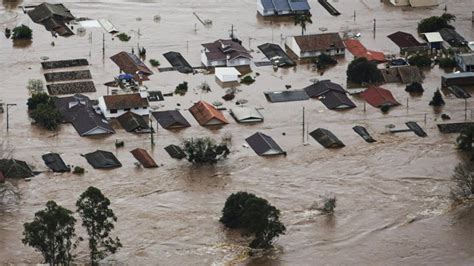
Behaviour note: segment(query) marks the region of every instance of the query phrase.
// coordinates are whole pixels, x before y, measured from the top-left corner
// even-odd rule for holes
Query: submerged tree
[[[306,25],[309,24],[307,23],[312,24],[311,16],[309,15],[298,15],[294,17],[294,25],[299,25],[301,28],[301,35],[305,35],[304,34],[306,31]]]
[[[327,53],[322,53],[322,54],[316,57],[314,61],[318,70],[323,70],[329,67],[333,66],[337,64],[337,60],[335,59],[331,56],[326,54]]]
[[[95,265],[110,254],[114,254],[122,245],[118,237],[114,239],[109,235],[114,228],[114,222],[118,221],[113,211],[109,208],[110,200],[104,196],[100,190],[94,187],[89,187],[86,191],[82,193],[76,204],[78,212],[82,220],[82,225],[86,228],[89,238],[89,246],[91,263]]]
[[[410,65],[413,65],[419,67],[419,68],[430,67],[432,62],[430,56],[429,56],[425,54],[417,54],[408,58],[408,61]]]
[[[432,99],[429,104],[431,106],[438,107],[446,105],[441,94],[440,90],[438,89],[439,90],[435,91]]]
[[[188,161],[194,164],[212,164],[216,163],[220,160],[225,159],[230,152],[226,144],[218,144],[213,140],[209,138],[205,137],[206,138],[197,138],[187,139],[183,141],[183,150],[186,155]]]
[[[456,142],[459,149],[466,152],[470,152],[472,157],[471,156],[471,161],[474,161],[474,146],[473,148],[474,142],[474,126],[469,126],[471,127],[467,127],[462,130],[461,130],[460,134],[457,138]]]
[[[28,40],[32,39],[32,30],[27,26],[22,24],[22,25],[16,27],[12,30],[12,34],[11,38],[14,40]]]
[[[284,225],[280,222],[280,211],[270,204],[267,200],[258,197],[253,194],[245,192],[239,192],[230,195],[227,199],[224,207],[222,211],[222,216],[220,220],[226,227],[234,229],[239,229],[243,230],[245,234],[249,234],[254,236],[254,238],[249,245],[252,248],[266,249],[272,247],[273,240],[280,235],[285,233],[286,229]]]
[[[76,220],[72,215],[71,211],[58,205],[53,200],[46,203],[46,209],[36,212],[34,220],[32,222],[24,224],[24,229],[22,242],[26,245],[33,247],[42,254],[45,263],[52,265],[57,265],[61,264],[68,265],[71,263],[74,257],[71,253],[76,246],[74,225]]]
[[[378,69],[376,64],[367,60],[366,58],[362,57],[361,58],[357,58],[352,61],[349,65],[347,71],[347,77],[349,81],[359,84],[365,83],[370,84],[375,84],[379,83],[383,81],[383,77],[381,71]]]
[[[454,200],[459,201],[470,198],[474,195],[474,165],[470,162],[464,162],[457,165],[454,171],[453,178],[456,183],[456,187],[452,191],[451,193]]]
[[[30,117],[38,124],[45,129],[49,130],[53,130],[57,129],[62,119],[62,116],[60,112],[53,106],[46,104],[39,104],[34,110],[30,111]]]
[[[38,79],[30,79],[28,82],[27,89],[30,95],[40,94],[44,94],[44,85],[42,80]]]
[[[447,13],[442,14],[444,15],[438,16],[434,16],[421,20],[418,24],[418,33],[435,32],[437,32],[443,28],[447,28],[454,29],[454,27],[450,23],[456,20],[456,18],[454,15]]]

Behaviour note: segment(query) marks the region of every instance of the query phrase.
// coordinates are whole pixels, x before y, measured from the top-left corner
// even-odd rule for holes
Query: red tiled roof
[[[110,95],[104,96],[103,95],[106,106],[109,110],[114,109],[129,109],[137,107],[148,107],[149,105],[148,101],[146,98],[142,98],[140,94],[138,93],[133,93],[135,94],[130,94]]]
[[[343,41],[346,47],[354,56],[355,57],[365,57],[367,60],[372,61],[381,62],[385,62],[385,55],[381,52],[380,52],[369,50],[358,40],[354,39],[347,39]]]
[[[361,96],[366,102],[375,107],[380,107],[384,105],[394,106],[399,105],[399,104],[393,96],[391,92],[388,90],[384,89],[380,87],[370,87],[362,93]]]
[[[395,44],[401,48],[414,47],[419,46],[422,44],[418,41],[417,41],[413,35],[405,32],[404,32],[399,31],[387,36],[390,40],[392,40]]]
[[[189,109],[189,110],[198,122],[199,124],[203,126],[207,125],[210,120],[215,119],[219,120],[223,124],[228,124],[228,122],[224,115],[212,105],[204,101],[200,101],[196,103]]]
[[[134,149],[135,150],[130,151],[135,158],[136,159],[142,164],[144,168],[154,168],[158,167],[158,166],[151,156],[150,156],[146,150],[138,148]]]
[[[325,51],[329,49],[344,49],[345,47],[338,33],[325,33],[321,34],[317,34],[298,36],[293,36],[296,42],[300,48],[302,52]]]

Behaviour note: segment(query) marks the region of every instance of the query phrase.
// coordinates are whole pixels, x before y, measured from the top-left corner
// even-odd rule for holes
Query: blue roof
[[[289,11],[291,10],[290,6],[288,2],[288,0],[273,0],[273,2],[275,9],[276,10],[280,12],[281,11]]]
[[[262,6],[263,6],[265,10],[270,11],[274,11],[274,7],[273,2],[272,0],[261,0]]]
[[[293,11],[303,11],[310,10],[310,7],[307,0],[288,0],[289,4],[289,5]]]

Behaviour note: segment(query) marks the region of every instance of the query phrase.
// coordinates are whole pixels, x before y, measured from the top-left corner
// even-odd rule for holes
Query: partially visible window
[[[117,109],[112,109],[111,108],[110,113],[115,114],[113,113],[117,113]]]

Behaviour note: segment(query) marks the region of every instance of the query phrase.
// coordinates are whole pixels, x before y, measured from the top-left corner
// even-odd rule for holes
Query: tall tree
[[[380,70],[378,69],[376,64],[367,60],[365,57],[361,57],[353,60],[348,66],[347,72],[346,72],[348,80],[355,83],[359,84],[364,83],[371,84],[375,84],[383,82],[383,76]]]
[[[64,264],[66,265],[71,263],[74,257],[71,253],[76,246],[75,236],[75,230],[74,226],[76,221],[71,211],[58,205],[53,200],[46,203],[46,209],[36,212],[34,220],[32,222],[24,224],[24,229],[22,242],[26,245],[33,247],[42,254],[45,263],[52,265]]]
[[[109,199],[105,197],[99,189],[94,187],[89,187],[86,191],[82,193],[76,204],[78,212],[82,220],[82,225],[86,228],[89,238],[90,259],[92,264],[95,265],[101,260],[111,254],[114,254],[122,245],[118,237],[114,239],[110,237],[110,233],[114,228],[114,224],[117,220],[117,218],[109,207],[110,203]]]
[[[306,25],[307,23],[312,24],[311,16],[309,15],[299,15],[294,17],[294,25],[299,25],[301,28],[301,35],[305,35],[304,34],[306,31]]]

